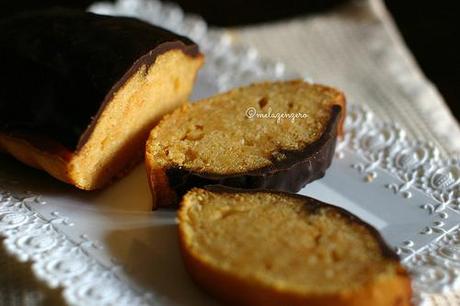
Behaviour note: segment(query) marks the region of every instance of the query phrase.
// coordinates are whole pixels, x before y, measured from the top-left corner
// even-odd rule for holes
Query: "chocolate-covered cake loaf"
[[[238,190],[212,186],[204,189],[194,188],[183,197],[178,215],[180,244],[186,268],[196,283],[227,305],[252,306],[317,306],[321,305],[336,306],[410,306],[412,290],[409,275],[400,264],[398,256],[387,246],[378,232],[372,227],[345,210],[308,197],[279,192]]]
[[[0,76],[0,149],[7,152],[28,165],[42,169],[61,180],[87,190],[101,187],[141,158],[148,133],[161,117],[187,100],[197,72],[203,61],[196,44],[186,38],[132,18],[104,16],[71,10],[54,9],[18,15],[0,22],[0,57],[2,61],[2,72]]]
[[[263,188],[296,192],[308,183],[323,176],[333,157],[337,134],[342,132],[342,123],[345,112],[345,99],[341,92],[329,87],[298,81],[266,82],[236,89],[183,107],[166,116],[153,130],[149,137],[146,148],[146,164],[155,207],[173,204],[190,188],[212,184],[220,184],[233,187],[248,188]]]

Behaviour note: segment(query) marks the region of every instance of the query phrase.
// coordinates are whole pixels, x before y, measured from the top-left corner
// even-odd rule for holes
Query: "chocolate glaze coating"
[[[348,211],[340,207],[320,201],[314,198],[298,194],[294,194],[286,192],[263,189],[254,189],[250,190],[230,187],[219,185],[211,185],[200,187],[202,188],[215,193],[250,193],[263,192],[281,195],[303,200],[306,203],[308,203],[307,208],[312,213],[318,212],[321,207],[331,207],[337,210],[341,215],[350,220],[350,222],[359,224],[369,230],[370,232],[375,238],[379,244],[383,256],[392,260],[399,261],[399,257],[394,250],[390,248],[376,228]]]
[[[262,168],[246,172],[233,175],[220,175],[211,173],[197,172],[182,168],[174,167],[165,170],[168,178],[170,187],[174,190],[179,198],[193,187],[198,187],[215,184],[239,188],[256,189],[267,189],[291,192],[297,192],[307,184],[324,176],[326,170],[330,165],[334,155],[337,135],[337,126],[340,119],[341,107],[337,105],[332,107],[331,113],[331,117],[323,134],[318,140],[307,146],[303,150],[295,151],[280,151],[287,157],[281,160],[272,160],[272,165]]]
[[[44,136],[62,144],[70,150],[76,150],[82,146],[90,133],[93,120],[113,96],[120,86],[142,65],[150,66],[160,54],[172,49],[179,49],[191,56],[198,56],[198,47],[189,39],[132,18],[104,16],[72,10],[54,9],[18,15],[0,22],[0,57],[2,61],[2,72],[0,76],[0,131],[16,135],[31,135]]]

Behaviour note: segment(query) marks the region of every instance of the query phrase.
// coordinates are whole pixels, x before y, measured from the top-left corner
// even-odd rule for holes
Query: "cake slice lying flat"
[[[265,188],[296,192],[306,184],[323,176],[333,157],[337,133],[342,133],[342,123],[345,111],[345,100],[343,94],[334,89],[301,81],[289,81],[285,82],[262,83],[240,88],[182,107],[163,119],[150,135],[146,150],[146,164],[155,207],[173,204],[191,187],[217,184],[245,188]]]
[[[194,188],[183,197],[179,213],[179,232],[181,249],[187,270],[196,283],[211,294],[230,305],[265,306],[316,306],[320,305],[347,306],[402,306],[411,305],[411,291],[410,278],[400,264],[397,256],[385,244],[378,232],[369,225],[344,210],[307,197],[279,192],[252,191],[215,187]]]
[[[0,56],[3,60],[0,78],[0,149],[7,152],[28,165],[45,170],[54,177],[83,189],[99,188],[142,158],[148,133],[161,117],[186,101],[191,90],[197,71],[202,64],[203,58],[196,44],[185,38],[135,19],[118,17],[101,16],[77,11],[55,9],[20,15],[0,22]]]

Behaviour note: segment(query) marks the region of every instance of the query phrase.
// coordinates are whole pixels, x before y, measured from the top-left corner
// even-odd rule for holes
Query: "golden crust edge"
[[[29,166],[37,169],[44,170],[57,179],[70,184],[74,183],[69,172],[68,165],[70,160],[72,159],[73,153],[63,147],[58,146],[59,150],[54,153],[41,149],[24,139],[16,137],[10,136],[4,133],[0,133],[0,150],[6,152],[14,158]]]

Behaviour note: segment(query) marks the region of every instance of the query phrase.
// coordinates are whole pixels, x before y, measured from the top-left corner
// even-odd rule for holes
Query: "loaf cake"
[[[163,115],[171,111],[187,100],[197,72],[203,61],[196,44],[188,39],[132,18],[112,17],[70,10],[54,9],[30,13],[26,13],[0,21],[0,57],[2,61],[2,72],[0,76],[0,149],[31,166],[42,169],[58,179],[86,190],[102,187],[114,177],[123,173],[131,166],[142,159],[148,133]]]
[[[191,188],[212,184],[218,184],[243,188],[265,188],[295,192],[310,182],[323,176],[333,157],[337,134],[341,134],[345,108],[345,99],[341,92],[331,88],[299,81],[281,81],[260,83],[240,88],[191,104],[185,105],[164,118],[152,131],[147,142],[146,151],[146,165],[153,198],[154,207],[175,204],[184,193]]]
[[[386,245],[377,231],[369,225],[344,210],[308,197],[280,192],[240,190],[213,186],[202,189],[195,188],[188,192],[182,200],[178,216],[180,245],[186,268],[194,281],[212,295],[230,305],[251,306],[313,306],[322,305],[345,306],[402,306],[411,305],[411,291],[410,278],[399,262],[397,255]]]

